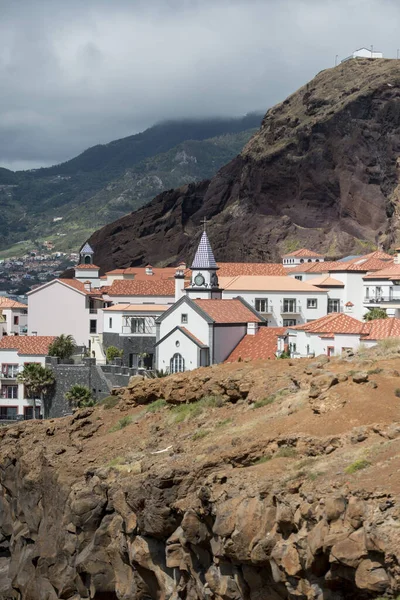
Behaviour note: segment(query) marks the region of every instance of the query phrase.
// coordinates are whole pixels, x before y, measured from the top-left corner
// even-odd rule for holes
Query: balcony
[[[273,304],[264,302],[257,307],[257,302],[255,308],[257,312],[261,315],[271,315],[273,312]]]
[[[379,296],[377,297],[365,297],[364,299],[364,303],[373,305],[374,304],[388,303],[393,302],[400,303],[400,297],[386,296]]]
[[[20,372],[19,368],[18,370],[8,371],[10,372],[4,373],[0,373],[0,378],[2,381],[7,380],[5,381],[15,380]]]
[[[293,315],[300,314],[301,312],[301,306],[299,302],[285,302],[281,303],[280,313],[282,314],[289,315]]]
[[[98,313],[98,309],[96,308],[90,308],[89,311],[90,314],[96,314]]]

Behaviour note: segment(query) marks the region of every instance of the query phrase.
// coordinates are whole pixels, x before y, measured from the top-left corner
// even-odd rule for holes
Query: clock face
[[[200,287],[204,285],[205,281],[204,277],[200,274],[201,273],[197,274],[194,280],[195,285]]]

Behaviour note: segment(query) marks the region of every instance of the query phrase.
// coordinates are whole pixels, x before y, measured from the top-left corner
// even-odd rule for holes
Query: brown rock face
[[[388,248],[397,238],[398,215],[396,205],[400,196],[398,159],[400,152],[400,76],[396,60],[365,60],[349,61],[335,68],[321,72],[309,83],[283,102],[268,111],[260,129],[240,155],[225,167],[211,180],[163,193],[145,207],[97,231],[89,240],[95,251],[95,262],[105,270],[118,266],[141,265],[150,262],[155,265],[173,264],[192,255],[200,234],[201,219],[205,216],[210,220],[209,234],[217,259],[221,261],[277,261],[282,253],[304,245],[329,255],[351,252],[360,252],[379,243]]]

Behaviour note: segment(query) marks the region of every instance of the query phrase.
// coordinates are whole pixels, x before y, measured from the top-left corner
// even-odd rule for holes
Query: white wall
[[[170,369],[170,361],[174,354],[177,353],[181,354],[185,360],[185,370],[191,370],[200,367],[200,348],[181,331],[177,330],[157,347],[157,369],[166,371]]]
[[[283,326],[283,319],[295,319],[297,324],[304,323],[308,321],[317,319],[327,314],[327,293],[324,291],[297,292],[267,291],[263,292],[257,291],[232,291],[228,289],[223,291],[223,298],[233,298],[240,296],[255,309],[255,302],[257,298],[267,298],[268,302],[272,304],[272,313],[263,315],[268,321],[268,326],[272,327]],[[284,299],[295,299],[300,307],[300,312],[297,314],[285,314],[281,312]],[[307,309],[307,299],[317,299],[318,304],[316,309]]]
[[[163,319],[160,325],[160,340],[177,326],[185,327],[189,331],[204,344],[208,346],[209,344],[209,326],[205,319],[196,312],[192,307],[185,303],[183,303],[180,307],[174,310],[167,316]],[[188,318],[188,322],[182,324],[181,315],[186,314]]]
[[[0,350],[0,372],[3,372],[3,364],[18,364],[19,371],[23,369],[24,364],[32,362],[39,363],[43,366],[45,365],[45,356],[27,356],[29,355],[19,356],[16,350]],[[6,384],[11,385],[18,385],[18,399],[6,399],[0,396],[0,406],[18,407],[18,414],[24,414],[24,407],[33,406],[32,401],[25,398],[24,395],[24,385],[17,383],[16,379],[13,379],[1,377],[0,381],[2,389]],[[40,401],[36,399],[36,406],[40,406]]]
[[[106,301],[110,301],[114,304],[124,303],[127,304],[149,304],[151,307],[151,304],[162,305],[170,305],[174,304],[175,300],[175,296],[113,296],[109,296],[106,294],[104,294],[104,298]]]
[[[155,320],[162,314],[161,312],[153,313],[151,311],[151,305],[149,308],[149,312],[137,311],[139,312],[129,311],[99,311],[99,322],[101,319],[102,325],[102,331],[105,333],[116,333],[120,335],[127,335],[132,336],[137,335],[127,331],[122,331],[125,323],[125,317],[134,318],[143,318],[147,319],[150,318],[154,320],[154,327],[152,333],[144,334],[136,334],[139,336],[150,335],[155,336],[156,334]],[[110,323],[110,318],[111,320],[111,326]]]
[[[71,334],[78,345],[87,345],[89,337],[89,323],[91,319],[97,320],[97,314],[89,314],[89,310],[86,306],[87,296],[55,280],[51,284],[29,294],[28,299],[28,332],[31,336],[35,331],[37,335],[50,335],[57,336],[61,334]]]

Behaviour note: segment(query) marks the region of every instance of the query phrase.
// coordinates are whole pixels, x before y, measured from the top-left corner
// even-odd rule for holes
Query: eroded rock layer
[[[394,597],[400,592],[400,487],[397,475],[400,467],[400,410],[398,398],[400,359],[367,353],[363,358],[276,361],[229,364],[148,382],[133,378],[129,387],[106,401],[102,407],[79,410],[72,418],[20,424],[0,429],[0,597],[4,599],[37,600],[132,600],[201,600],[337,600]]]

